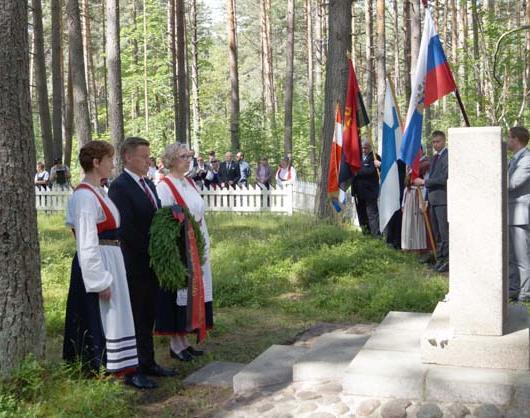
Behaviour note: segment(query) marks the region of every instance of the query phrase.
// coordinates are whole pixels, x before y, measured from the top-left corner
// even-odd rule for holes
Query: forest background
[[[221,156],[227,150],[243,150],[254,167],[259,157],[265,155],[275,164],[283,155],[291,153],[301,178],[315,179],[321,170],[326,62],[328,55],[328,2],[321,0],[111,0],[32,0],[30,10],[30,79],[37,157],[49,167],[58,156],[76,168],[75,155],[79,145],[90,137],[104,139],[134,135],[149,138],[155,157],[168,144],[176,140],[186,142],[202,155],[213,149]],[[530,31],[524,30],[530,22],[530,6],[526,0],[486,1],[436,0],[429,3],[472,126],[527,124],[529,119],[530,49]],[[410,75],[414,68],[419,46],[424,12],[419,0],[360,0],[352,2],[352,55],[364,100],[372,122],[363,133],[377,144],[384,96],[385,78],[387,74],[395,85],[401,112],[405,116],[410,96]],[[424,133],[426,140],[431,130],[463,125],[455,97],[451,95],[427,109]],[[79,11],[80,37],[72,29],[73,7],[76,3]],[[74,129],[75,106],[81,102],[86,114],[79,118],[80,129]],[[121,129],[113,113],[117,101],[123,110]],[[84,73],[86,93],[79,88],[81,77],[75,71]]]

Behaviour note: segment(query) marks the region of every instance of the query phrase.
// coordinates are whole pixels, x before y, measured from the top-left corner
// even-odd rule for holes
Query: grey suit
[[[530,149],[524,148],[514,155],[509,164],[508,173],[508,212],[510,247],[509,273],[510,291],[510,297],[517,298],[522,301],[530,301]]]
[[[431,160],[429,176],[425,181],[425,185],[427,189],[430,208],[430,213],[434,236],[437,243],[437,258],[440,260],[447,260],[449,256],[449,229],[447,217],[447,189],[448,167],[448,152],[446,148],[437,156],[435,155]]]

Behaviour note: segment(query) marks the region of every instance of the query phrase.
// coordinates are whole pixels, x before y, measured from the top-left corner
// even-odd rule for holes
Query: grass
[[[43,287],[47,333],[47,359],[43,363],[30,358],[6,380],[0,383],[0,417],[21,416],[115,417],[130,416],[210,416],[230,394],[228,390],[199,387],[186,387],[181,383],[184,377],[212,360],[249,362],[272,344],[290,343],[299,332],[320,321],[345,322],[380,321],[389,310],[430,311],[447,290],[447,280],[427,271],[414,256],[392,250],[382,241],[363,236],[347,227],[324,223],[302,214],[290,217],[266,215],[210,215],[208,221],[212,244],[211,256],[213,268],[216,324],[205,346],[208,354],[190,364],[176,363],[168,357],[167,339],[161,338],[156,341],[157,361],[167,366],[178,366],[178,379],[159,379],[160,388],[154,391],[138,392],[104,376],[87,379],[74,368],[65,366],[60,360],[65,307],[71,261],[75,248],[73,236],[64,226],[63,216],[39,216]]]

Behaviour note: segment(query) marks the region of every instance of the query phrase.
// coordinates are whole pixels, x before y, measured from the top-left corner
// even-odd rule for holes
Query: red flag
[[[367,125],[369,121],[366,113],[352,61],[349,58],[348,62],[349,70],[347,92],[345,107],[343,141],[343,148],[345,161],[354,173],[361,169],[361,150],[359,133],[359,129],[363,126]]]
[[[328,173],[328,181],[327,190],[329,198],[338,197],[339,193],[339,172],[342,153],[343,137],[343,126],[340,106],[337,102],[335,116],[335,127],[333,140],[331,148],[330,161]]]

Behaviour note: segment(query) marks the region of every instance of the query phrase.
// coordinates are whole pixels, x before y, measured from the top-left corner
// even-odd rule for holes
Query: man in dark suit
[[[362,148],[362,168],[354,175],[352,186],[352,192],[354,196],[358,215],[359,223],[364,233],[369,233],[375,236],[380,235],[379,224],[379,220],[378,205],[377,201],[379,193],[379,177],[377,169],[380,165],[380,157],[374,155],[370,142],[363,139]]]
[[[119,210],[121,219],[119,233],[124,260],[126,269],[136,334],[139,363],[139,373],[131,377],[125,382],[139,388],[153,388],[157,386],[155,382],[144,376],[173,376],[177,374],[172,370],[164,368],[154,362],[153,331],[155,315],[155,299],[158,288],[157,278],[149,266],[148,246],[149,242],[149,231],[153,215],[160,206],[160,202],[153,183],[146,177],[150,162],[149,142],[143,138],[131,137],[125,140],[121,150],[121,158],[124,164],[124,171],[110,184],[109,195]]]
[[[440,131],[434,131],[432,135],[432,143],[435,153],[431,160],[428,178],[424,180],[420,178],[415,179],[413,183],[417,186],[425,186],[427,190],[427,199],[429,203],[432,226],[434,235],[437,245],[437,249],[436,253],[437,259],[434,269],[439,272],[445,272],[449,271],[449,227],[447,217],[447,190],[448,168],[448,152],[446,146],[446,137],[444,133]]]
[[[241,176],[240,173],[239,163],[234,161],[233,162],[233,157],[231,152],[227,152],[225,155],[225,161],[220,165],[219,174],[219,179],[221,187],[234,187],[239,181]]]

